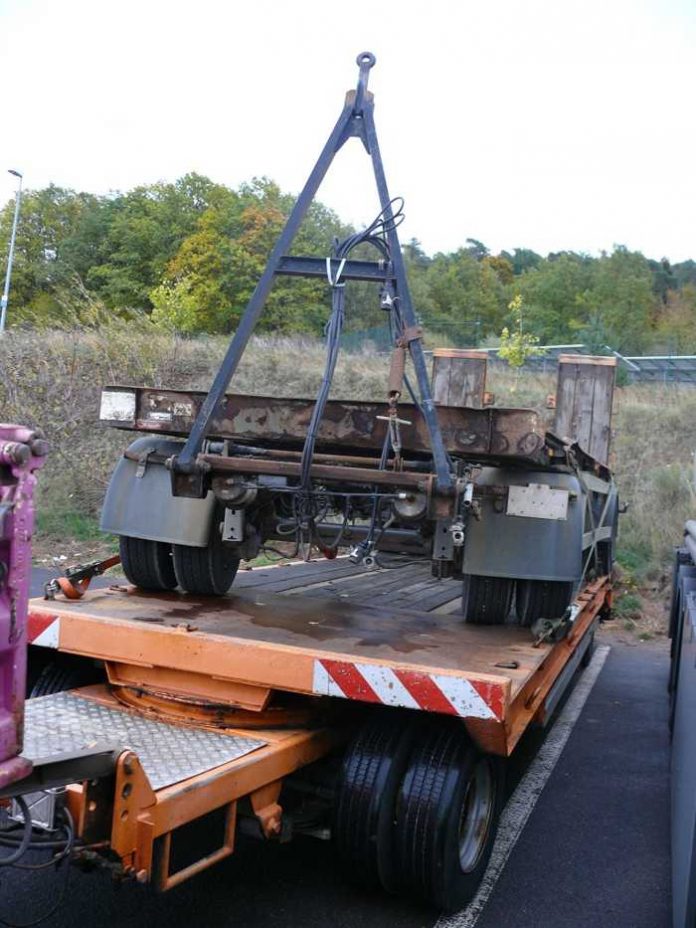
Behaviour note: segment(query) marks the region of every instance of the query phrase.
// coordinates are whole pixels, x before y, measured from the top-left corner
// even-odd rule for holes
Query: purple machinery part
[[[31,564],[31,542],[34,524],[34,505],[33,498],[36,481],[36,471],[43,465],[48,446],[40,431],[16,425],[0,424],[0,789],[27,775],[31,770],[31,763],[18,755],[22,751],[27,652],[27,610]]]

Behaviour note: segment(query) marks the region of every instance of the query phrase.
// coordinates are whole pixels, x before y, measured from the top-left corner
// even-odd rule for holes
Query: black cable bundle
[[[340,349],[340,342],[345,316],[345,282],[340,281],[343,264],[354,249],[363,244],[372,245],[382,256],[385,262],[389,263],[391,256],[386,235],[404,220],[403,198],[395,198],[381,211],[367,228],[348,237],[334,246],[334,258],[339,264],[334,278],[330,262],[327,258],[327,276],[332,288],[332,311],[325,330],[327,342],[327,356],[324,372],[313,410],[303,448],[300,473],[300,485],[294,499],[295,536],[299,545],[306,529],[310,545],[315,538],[315,503],[311,483],[311,469],[318,433],[328,399]],[[370,528],[360,547],[366,553],[376,544],[384,529],[375,536],[379,514],[379,499],[377,488],[373,486]],[[404,328],[398,304],[398,296],[394,296],[390,306],[389,323],[393,341],[401,336]],[[389,431],[387,431],[380,458],[379,470],[385,470],[391,448]],[[343,537],[349,517],[347,510],[343,524],[329,545],[321,544],[335,550]],[[418,400],[407,377],[405,383],[415,405],[420,408]]]
[[[0,856],[0,867],[12,867],[27,871],[39,871],[56,868],[63,862],[65,867],[65,879],[56,900],[49,910],[40,916],[28,922],[15,922],[0,916],[0,925],[9,928],[34,928],[52,916],[61,906],[65,898],[68,882],[70,857],[76,842],[74,821],[66,805],[59,811],[62,819],[57,828],[47,834],[35,835],[30,811],[23,796],[17,796],[16,800],[24,820],[23,825],[13,824],[0,829],[0,847],[11,848],[11,853]],[[49,850],[53,853],[49,859],[38,863],[19,863],[20,859],[29,851],[40,851]],[[62,837],[55,836],[62,831]]]
[[[345,283],[340,282],[340,265],[335,279],[330,279],[332,286],[332,312],[326,327],[327,347],[327,357],[324,373],[310,421],[302,453],[300,486],[304,492],[310,489],[310,473],[318,431],[328,398],[340,349],[340,341],[345,313]],[[334,250],[335,258],[344,262],[353,250],[361,244],[370,244],[380,252],[386,261],[390,261],[390,253],[386,235],[403,221],[403,198],[395,198],[377,216],[367,228],[346,238],[343,242],[337,244]]]

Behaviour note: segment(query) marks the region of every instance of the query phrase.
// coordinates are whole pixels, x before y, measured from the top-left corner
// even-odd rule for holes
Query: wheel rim
[[[468,781],[461,811],[459,827],[459,859],[462,872],[467,873],[475,869],[486,845],[493,812],[495,797],[494,779],[489,761],[485,758],[480,758],[476,764]]]

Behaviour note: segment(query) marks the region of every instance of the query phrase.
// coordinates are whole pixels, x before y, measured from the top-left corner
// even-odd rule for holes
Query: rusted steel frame
[[[608,466],[600,462],[585,451],[576,442],[570,443],[551,432],[546,433],[546,442],[553,456],[568,461],[571,457],[582,471],[589,471],[603,480],[612,481],[612,473]]]
[[[290,701],[268,706],[271,690],[258,688],[261,697],[257,705],[250,704],[248,694],[245,699],[247,703],[219,702],[213,699],[198,698],[157,690],[151,681],[153,667],[145,677],[145,682],[137,682],[130,685],[112,685],[111,694],[127,707],[161,720],[216,730],[221,728],[250,729],[269,728],[273,729],[296,728],[305,726],[315,722],[320,708],[317,700]],[[133,678],[142,681],[142,677],[135,674]]]
[[[430,494],[434,475],[397,471],[383,471],[361,467],[348,467],[316,464],[311,467],[311,476],[318,480],[351,484],[371,484],[396,487],[413,488]],[[217,455],[202,454],[198,456],[199,463],[205,463],[211,472],[254,474],[264,474],[274,476],[299,477],[301,466],[300,462],[277,461],[249,458],[230,458]]]
[[[543,464],[548,463],[545,428],[540,416],[534,410],[497,407],[479,409],[443,406],[437,406],[436,411],[446,450],[451,454],[464,457],[521,458]],[[314,405],[314,400],[241,395],[227,395],[218,403],[207,435],[211,439],[247,442],[265,447],[301,450]],[[387,408],[385,403],[328,400],[316,444],[319,452],[381,451],[388,425],[380,416],[384,416]],[[114,387],[136,391],[136,416],[134,421],[104,420],[109,426],[179,436],[186,436],[206,394],[201,392],[160,390],[150,388]],[[412,424],[399,428],[404,453],[430,454],[429,436],[426,423],[419,411],[411,404],[400,404],[401,416]]]
[[[192,470],[203,441],[210,433],[211,420],[238,366],[271,289],[278,265],[289,250],[302,221],[336,153],[353,133],[358,118],[354,110],[355,97],[347,99],[334,127],[270,254],[266,265],[243,314],[212,384],[211,389],[200,408],[192,425],[184,448],[178,457],[178,463],[181,470]]]
[[[544,702],[549,692],[581,640],[598,614],[607,603],[611,593],[609,579],[605,576],[587,586],[578,596],[577,600],[581,605],[581,609],[567,637],[554,644],[549,653],[547,658],[522,688],[510,705],[507,726],[507,754],[511,753],[532,719],[543,711]]]
[[[312,455],[314,461],[318,463],[330,463],[363,466],[373,466],[378,469],[380,465],[380,458],[363,455],[349,455],[338,452],[334,453],[321,453],[317,452]],[[293,450],[273,448],[264,449],[251,446],[237,445],[230,449],[230,456],[254,456],[258,455],[283,460],[301,460],[302,452]],[[411,468],[419,471],[428,472],[429,466],[426,461],[410,461],[401,459],[401,466],[407,469]],[[394,461],[387,461],[387,468],[391,467]]]
[[[355,455],[348,455],[325,453],[315,453],[312,458],[319,463],[334,463],[338,464],[379,467],[380,462],[378,458]],[[245,453],[231,456],[245,459],[254,456],[253,452],[269,458],[283,460],[300,460],[302,452],[283,449],[275,449],[243,448]],[[164,464],[168,459],[167,455],[159,454],[155,452],[147,456],[148,463]],[[138,453],[126,449],[124,457],[139,464],[142,456]],[[413,467],[424,466],[424,462],[409,462],[405,461],[403,465]],[[242,446],[238,446],[241,451]]]
[[[182,669],[148,665],[144,667],[127,662],[112,661],[107,659],[105,663],[109,684],[120,692],[146,692],[159,695],[162,699],[179,700],[196,717],[196,704],[207,706],[215,703],[223,712],[223,707],[231,709],[241,708],[249,712],[260,713],[266,711],[271,695],[271,688],[219,678],[205,673],[198,673],[193,669]],[[123,702],[128,702],[136,708],[141,704],[140,700],[134,701],[124,694]],[[207,713],[201,712],[200,719]],[[143,702],[147,706],[147,697]]]

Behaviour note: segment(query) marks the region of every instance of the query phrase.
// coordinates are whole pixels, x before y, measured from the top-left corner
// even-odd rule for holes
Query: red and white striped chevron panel
[[[40,614],[29,613],[27,621],[27,642],[36,646],[55,648],[59,647],[60,617],[48,616]]]
[[[500,721],[503,716],[505,696],[504,688],[499,684],[447,675],[395,668],[369,663],[340,661],[329,659],[316,659],[314,663],[313,692],[318,695],[335,696],[355,700],[429,711],[471,718]]]

